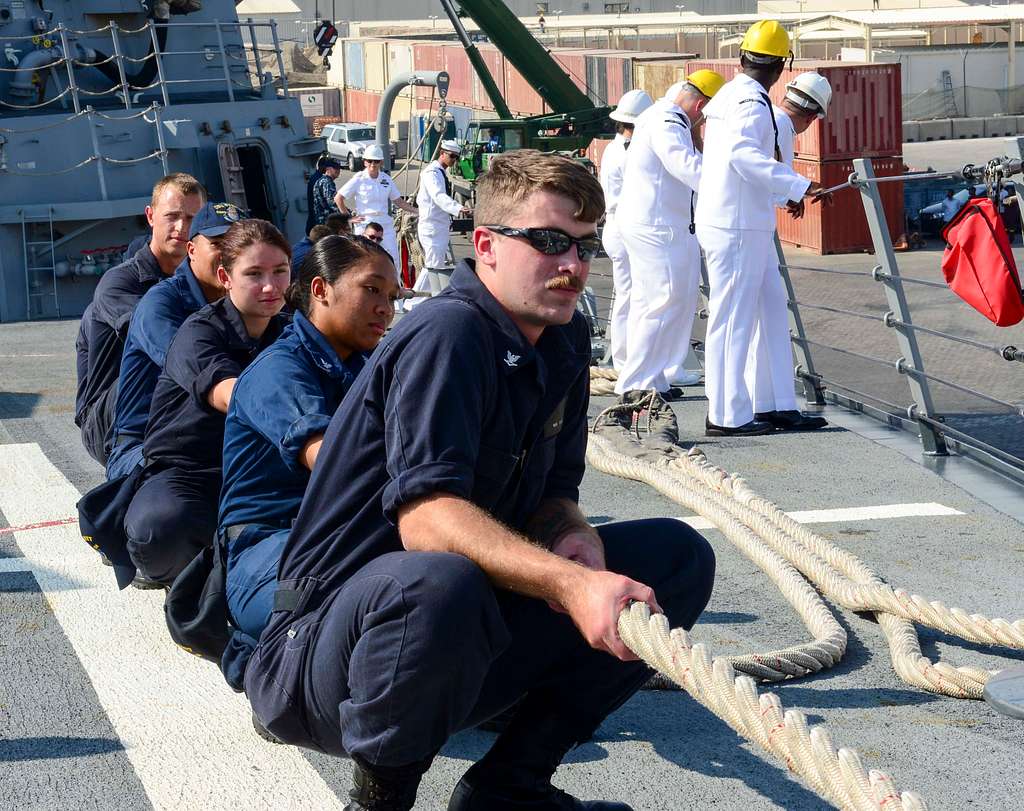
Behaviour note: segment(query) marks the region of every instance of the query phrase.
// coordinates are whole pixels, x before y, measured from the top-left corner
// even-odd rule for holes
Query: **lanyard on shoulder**
[[[770,97],[762,91],[761,95],[768,109],[773,129],[774,141],[774,155],[776,160],[781,162],[782,158],[779,143],[779,131]]]

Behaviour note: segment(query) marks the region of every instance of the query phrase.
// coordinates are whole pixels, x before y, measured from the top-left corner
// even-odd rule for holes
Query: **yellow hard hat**
[[[686,83],[694,86],[704,95],[711,99],[723,86],[726,82],[725,78],[715,71],[708,69],[702,69],[694,72],[686,77]]]
[[[753,54],[781,58],[790,57],[791,52],[789,35],[779,22],[774,20],[757,21],[747,29],[739,49]]]

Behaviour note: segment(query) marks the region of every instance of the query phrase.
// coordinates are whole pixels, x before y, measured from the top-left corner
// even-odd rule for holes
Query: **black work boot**
[[[521,714],[517,715],[489,752],[466,772],[456,787],[448,805],[448,811],[632,811],[631,807],[620,802],[582,801],[551,785],[551,777],[568,751],[590,735],[576,735],[553,715],[535,719],[533,724]]]
[[[343,811],[411,811],[415,802],[417,790],[423,774],[429,766],[429,762],[402,767],[385,767],[371,766],[357,756],[353,756],[353,788],[348,792],[351,800]]]

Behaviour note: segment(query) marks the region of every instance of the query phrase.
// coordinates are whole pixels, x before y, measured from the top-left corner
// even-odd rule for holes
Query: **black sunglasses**
[[[383,239],[382,235],[377,235],[369,236],[364,234],[365,238],[371,241],[375,242],[379,244],[382,243]]]
[[[575,244],[580,262],[588,262],[595,258],[601,248],[601,239],[595,235],[580,238],[576,238],[560,230],[555,229],[535,228],[520,229],[501,225],[485,225],[481,227],[505,236],[526,239],[534,249],[546,255],[553,256],[564,254]]]

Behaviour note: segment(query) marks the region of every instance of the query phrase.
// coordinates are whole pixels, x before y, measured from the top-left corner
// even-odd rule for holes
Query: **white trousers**
[[[629,256],[618,228],[613,219],[609,217],[602,232],[603,248],[612,262],[612,271],[614,290],[614,299],[610,319],[610,349],[612,364],[615,369],[621,371],[626,359],[628,339],[628,318],[631,289]]]
[[[746,374],[749,358],[755,354],[754,338],[759,329],[762,348],[759,359],[753,363],[750,380],[759,387],[758,410],[784,410],[795,407],[792,351],[790,345],[784,293],[771,231],[721,229],[710,226],[697,226],[697,236],[704,251],[710,287],[709,316],[705,346],[705,390],[709,401],[708,420],[715,425],[737,427],[754,419],[754,395]],[[788,389],[789,402],[784,398]]]
[[[684,372],[699,290],[700,255],[698,242],[686,227],[672,228],[620,223],[621,234],[629,256],[631,283],[626,331],[627,339],[626,358],[620,370],[615,390],[619,394],[632,390],[656,389],[665,392]]]
[[[450,233],[448,225],[440,226],[420,221],[417,226],[417,234],[421,248],[424,254],[424,263],[426,267],[434,269],[443,268],[448,265],[447,255],[450,239]]]
[[[450,239],[449,227],[445,226],[438,226],[420,221],[417,226],[417,236],[424,255],[424,267],[418,269],[417,276],[412,289],[417,292],[428,292],[432,295],[437,295],[447,286],[451,275],[447,256]],[[406,301],[404,305],[407,311],[423,302],[426,298],[415,298]]]
[[[795,378],[793,352],[790,338],[787,296],[782,278],[779,272],[776,255],[773,249],[771,263],[762,286],[760,304],[757,312],[752,349],[748,356],[745,372],[745,381],[750,392],[754,412],[798,410],[794,382]]]
[[[357,235],[362,235],[368,222],[372,221],[380,224],[383,228],[383,239],[381,245],[391,256],[396,269],[400,268],[400,255],[396,232],[394,226],[393,219],[388,215],[370,215],[367,220],[356,224],[353,229],[353,233]]]

